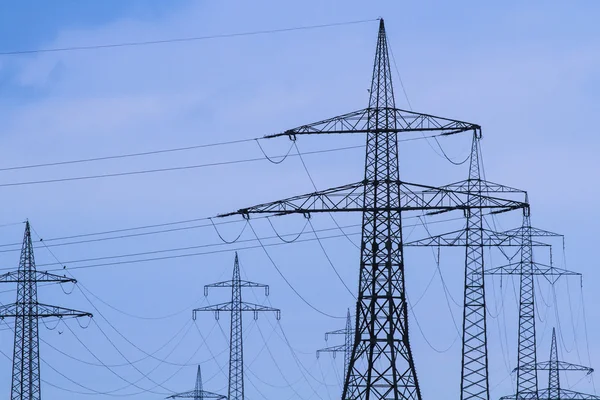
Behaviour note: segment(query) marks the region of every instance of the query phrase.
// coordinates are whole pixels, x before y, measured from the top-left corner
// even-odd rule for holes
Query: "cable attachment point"
[[[297,140],[297,136],[295,132],[292,130],[288,130],[284,132],[285,135],[286,133],[289,139],[290,140],[294,142]]]

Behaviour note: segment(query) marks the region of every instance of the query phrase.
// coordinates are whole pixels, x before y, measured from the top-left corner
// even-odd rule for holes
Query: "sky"
[[[189,1],[7,1],[0,4],[0,53],[263,31],[355,21],[366,22],[322,28],[155,45],[0,56],[0,191],[5,211],[0,221],[0,260],[3,271],[17,268],[25,218],[33,226],[38,270],[65,269],[78,280],[78,289],[71,285],[40,287],[38,301],[93,312],[94,320],[40,322],[42,390],[45,399],[115,398],[158,399],[193,388],[198,363],[202,366],[206,390],[226,394],[229,318],[224,312],[217,322],[209,312],[192,319],[193,308],[227,301],[230,292],[221,288],[204,297],[203,285],[230,278],[237,248],[244,278],[270,285],[270,295],[249,289],[242,294],[247,301],[281,308],[281,321],[270,314],[244,316],[246,398],[339,399],[343,356],[315,355],[317,348],[343,343],[340,337],[324,341],[324,332],[343,328],[347,308],[354,309],[353,290],[358,287],[359,215],[335,215],[348,237],[340,234],[330,216],[291,216],[245,222],[239,217],[215,228],[202,218],[315,190],[336,186],[362,180],[365,136],[301,137],[294,146],[287,138],[237,144],[94,162],[12,170],[6,168],[250,139],[363,108],[367,106],[379,16],[384,18],[394,60],[393,70],[397,107],[481,124],[486,178],[528,191],[534,226],[565,234],[565,247],[557,240],[552,254],[555,265],[583,273],[583,286],[577,277],[563,278],[553,286],[538,279],[538,360],[548,358],[552,326],[559,330],[559,353],[565,361],[597,367],[600,360],[598,304],[595,229],[600,213],[596,207],[599,139],[591,120],[600,110],[600,31],[596,19],[600,6],[596,2],[527,4],[512,1],[495,4],[476,2],[411,4],[394,1],[215,2]],[[410,249],[406,251],[411,344],[424,398],[460,396],[460,336],[464,249]],[[518,281],[489,277],[487,285],[491,398],[513,393],[515,382]],[[466,178],[468,164],[450,165],[434,141],[417,140],[400,143],[401,179],[439,186]],[[0,393],[10,392],[13,322],[5,320],[0,329]],[[470,137],[461,135],[439,139],[444,152],[456,163],[468,156]],[[163,172],[35,184],[16,183],[187,166],[222,164]],[[566,387],[594,394],[595,382],[574,372],[563,377]],[[427,235],[414,215],[406,215],[405,241]],[[519,212],[495,219],[501,230],[519,226]],[[221,163],[262,157],[292,155],[278,164],[264,160],[231,164]],[[459,220],[430,224],[438,234],[461,226]],[[0,298],[3,305],[15,300],[15,288],[5,283]],[[488,267],[506,263],[498,251],[485,255]],[[276,236],[300,233],[299,240],[287,245]],[[82,235],[151,225],[161,226],[90,236]],[[457,214],[426,218],[430,223],[461,216]],[[549,263],[547,251],[538,250],[535,259]],[[253,240],[256,234],[269,246],[264,249]],[[229,241],[239,236],[239,243],[223,244],[218,235]],[[311,152],[344,147],[349,149],[325,153]],[[540,373],[540,388],[548,379]]]

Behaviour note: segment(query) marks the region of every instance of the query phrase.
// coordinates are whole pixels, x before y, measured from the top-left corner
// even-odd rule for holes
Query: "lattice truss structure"
[[[228,398],[226,396],[220,395],[212,392],[206,391],[203,388],[201,369],[200,365],[198,365],[197,370],[197,374],[195,388],[190,391],[174,394],[166,398],[169,399],[175,399],[179,398],[188,399],[201,400],[208,399],[225,400]]]
[[[46,272],[37,272],[35,261],[29,221],[26,221],[23,241],[18,270],[0,275],[0,283],[17,283],[17,298],[15,303],[0,306],[0,318],[15,318],[13,360],[11,394],[11,400],[41,400],[40,360],[38,319],[43,318],[70,318],[93,317],[89,313],[38,302],[37,283],[76,283],[75,279]]]
[[[531,399],[538,400],[599,400],[600,396],[586,394],[562,388],[560,381],[560,371],[580,371],[585,372],[589,375],[595,371],[591,368],[558,360],[557,342],[555,329],[553,327],[550,356],[549,361],[532,364],[524,364],[517,368],[526,372],[548,371],[548,387],[533,393],[527,393],[521,396],[517,395],[501,397],[501,400]]]
[[[344,343],[340,345],[332,346],[317,350],[316,355],[318,359],[321,353],[331,353],[334,358],[336,357],[337,353],[343,353],[344,361],[344,378],[349,371],[350,359],[352,352],[352,346],[354,339],[354,327],[352,321],[352,317],[348,308],[345,328],[327,332],[325,334],[325,341],[328,341],[329,336],[334,335],[343,335],[344,339]]]
[[[228,395],[229,400],[244,400],[244,373],[243,350],[243,331],[242,314],[245,312],[252,312],[256,320],[260,312],[274,312],[279,320],[281,311],[279,309],[257,304],[242,301],[242,288],[263,288],[265,291],[265,295],[269,295],[269,286],[264,284],[243,280],[241,279],[238,255],[236,251],[235,257],[233,275],[231,280],[205,285],[204,290],[205,297],[208,293],[209,288],[231,288],[232,295],[230,302],[203,307],[193,310],[193,318],[196,319],[197,313],[209,311],[214,313],[217,320],[219,317],[219,313],[223,311],[231,313],[230,338],[229,377]]]
[[[521,209],[527,215],[529,207],[525,191],[481,180],[478,143],[482,129],[476,124],[398,109],[395,104],[384,22],[380,20],[369,103],[367,108],[267,136],[271,138],[287,136],[296,141],[299,135],[328,134],[366,134],[365,178],[355,183],[240,209],[220,216],[240,215],[248,219],[257,214],[268,215],[302,214],[308,216],[314,213],[356,212],[362,213],[362,234],[359,267],[359,289],[356,306],[354,332],[342,399],[422,399],[409,338],[405,284],[404,242],[402,235],[402,217],[409,212],[440,213],[463,209],[468,227],[461,234],[462,245],[466,247],[466,256],[462,354],[461,399],[489,399],[483,250],[486,245],[511,242],[522,244],[519,235],[486,234],[483,228],[483,215]],[[407,132],[433,132],[444,136],[467,132],[474,138],[468,179],[441,187],[404,182],[400,179],[398,157],[398,135]]]

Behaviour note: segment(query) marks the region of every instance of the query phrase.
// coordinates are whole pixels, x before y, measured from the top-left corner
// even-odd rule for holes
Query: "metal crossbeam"
[[[277,215],[340,212],[371,212],[446,211],[474,209],[485,210],[492,210],[496,213],[525,208],[529,205],[524,201],[472,193],[467,190],[460,190],[403,182],[399,180],[375,181],[365,181],[292,197],[285,199],[244,208],[233,212],[220,214],[219,217],[238,215],[247,217],[252,214],[273,214]],[[398,203],[393,205],[388,204],[382,205],[375,204],[371,205],[364,203],[365,196],[380,193],[392,192],[398,196]],[[469,199],[477,200],[477,204],[469,204]]]
[[[425,132],[437,132],[443,135],[450,135],[467,131],[480,129],[479,125],[461,121],[390,107],[384,106],[380,107],[370,107],[331,118],[298,127],[276,134],[266,135],[265,138],[274,138],[284,136],[289,136],[293,138],[297,135],[318,134],[335,134],[378,133]],[[371,122],[381,113],[385,113],[390,118],[398,122],[394,127],[381,128]]]

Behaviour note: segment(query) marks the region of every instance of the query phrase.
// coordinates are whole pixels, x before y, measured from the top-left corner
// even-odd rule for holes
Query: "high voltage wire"
[[[133,362],[131,362],[102,329],[95,320],[92,320],[102,334],[116,351],[121,355],[128,365],[134,368],[142,377],[134,382],[128,381],[106,364],[82,342],[80,338],[76,336],[74,331],[67,325],[67,327],[83,347],[101,364],[112,373],[128,384],[126,387],[120,388],[110,392],[106,392],[102,394],[110,394],[123,389],[127,387],[134,386],[142,391],[142,393],[149,392],[165,395],[164,393],[154,392],[154,389],[159,387],[166,390],[171,393],[173,392],[163,386],[168,381],[179,372],[180,372],[183,366],[168,378],[161,383],[156,382],[148,376],[160,367],[159,366],[167,362],[163,360],[158,360],[162,362],[147,373],[142,372]],[[141,349],[124,336],[99,310],[82,289],[83,285],[79,284],[81,287],[77,286],[84,297],[96,311],[105,322],[122,338],[138,350],[152,358],[156,358]],[[136,385],[145,378],[155,385],[150,389],[146,389]],[[187,364],[193,358],[200,348],[200,346],[185,363]],[[50,254],[55,258],[58,263],[60,262],[54,253],[47,247]],[[176,350],[175,346],[167,356],[168,357]],[[185,336],[189,332],[189,328],[184,335]],[[39,237],[35,229],[34,232]],[[71,273],[68,274],[73,277]]]
[[[54,48],[8,51],[0,52],[0,56],[18,55],[44,53],[51,53],[75,51],[105,49],[112,48],[131,47],[135,47],[162,44],[177,43],[198,41],[259,35],[316,29],[357,24],[377,21],[380,19],[370,19],[366,20],[360,20],[305,26],[245,32],[220,34],[201,36],[155,40],[126,42],[83,46],[74,46]]]
[[[48,247],[54,247],[79,244],[121,239],[140,236],[168,233],[182,230],[195,229],[209,227],[214,225],[219,226],[239,223],[242,221],[234,220],[227,220],[178,228],[173,228],[153,231],[91,239],[64,243],[60,243],[48,245]],[[210,221],[212,217],[204,217],[178,221],[136,227],[126,228],[74,235],[52,238],[41,238],[39,242],[43,242],[44,246],[49,242],[59,241],[116,233],[147,229],[155,227],[161,227],[170,226],[202,221]],[[457,217],[436,221],[427,222],[433,224],[464,219],[461,217]],[[16,242],[10,243],[0,244],[0,248],[4,247],[21,246],[21,243]],[[20,248],[14,249],[0,250],[0,253],[9,252],[20,251]],[[256,216],[252,220],[268,219],[268,216]],[[406,220],[419,218],[417,216],[403,218]],[[407,227],[420,226],[420,224],[404,225]],[[356,225],[349,225],[345,227],[352,227]],[[340,228],[336,223],[336,228]],[[285,237],[290,235],[281,235]],[[298,235],[297,231],[294,235]]]
[[[255,162],[265,160],[272,162],[274,158],[282,158],[277,164],[289,157],[298,157],[304,155],[320,154],[364,148],[366,145],[355,145],[353,146],[338,147],[326,149],[309,151],[300,154],[292,154],[288,151],[287,153],[273,156],[268,156],[259,145],[264,157],[259,157],[200,164],[133,171],[129,171],[94,175],[59,178],[31,181],[0,183],[0,187],[9,187],[52,183],[107,178],[165,172],[187,170],[227,165]],[[144,152],[113,155],[82,159],[60,161],[45,163],[4,167],[0,168],[0,172],[5,171],[11,171],[28,169],[93,162],[152,155],[164,153],[175,152],[249,142],[253,141],[257,142],[261,139],[245,139],[233,141],[198,145],[167,149],[161,149]],[[401,139],[397,142],[406,142],[434,138],[439,135],[431,135],[429,136]]]
[[[219,162],[191,165],[143,170],[122,172],[84,176],[60,178],[42,180],[4,183],[0,183],[0,187],[10,187],[53,183],[62,182],[86,180],[117,177],[124,176],[139,175],[164,172],[187,170],[218,166],[237,164],[255,162],[264,160],[267,157],[262,157],[225,161]],[[305,155],[316,154],[355,149],[364,147],[364,145],[358,145],[356,146],[351,146],[334,148],[322,150],[317,150],[304,153]],[[296,156],[298,155],[290,154],[286,156]],[[287,155],[278,155],[277,157],[283,157]]]
[[[94,261],[99,261],[112,259],[125,258],[148,255],[197,249],[230,246],[228,243],[211,243],[206,244],[142,252],[119,255],[98,257],[85,259],[73,260],[62,262],[58,262],[37,264],[38,267],[48,267],[60,265],[68,265]],[[337,238],[359,235],[360,232],[349,233],[341,231],[342,233],[338,235],[333,235],[294,240],[295,243],[300,243]],[[235,243],[251,243],[259,241],[269,240],[289,236],[299,236],[298,232],[282,234],[257,238],[241,239]],[[323,232],[336,231],[360,226],[360,224],[353,224],[332,228],[325,228],[302,232],[302,235],[315,234],[319,232]],[[143,259],[143,261],[149,261],[183,257],[187,255],[178,255],[180,256],[161,257],[157,258]],[[448,222],[462,220],[462,217],[458,217],[444,220],[430,222],[430,224]],[[265,244],[265,246],[273,246],[287,244],[289,242],[275,243]],[[237,247],[238,250],[257,248],[257,246],[247,246],[245,247]],[[205,253],[194,253],[189,255],[213,254],[210,252]],[[55,245],[42,245],[49,250]],[[420,224],[408,225],[404,227],[420,226]],[[234,251],[230,248],[226,250],[220,250],[216,252],[227,251]],[[131,263],[140,262],[140,260],[130,260]],[[0,271],[10,269],[8,268],[0,268]],[[18,251],[18,249],[10,250],[11,251]]]
[[[260,139],[241,139],[243,140],[238,140],[223,142],[193,145],[182,147],[166,149],[159,149],[150,151],[124,154],[103,156],[90,158],[71,160],[53,162],[16,166],[0,168],[0,171],[7,171],[27,169],[74,164],[109,160],[144,156],[192,150],[213,147],[251,142]]]

